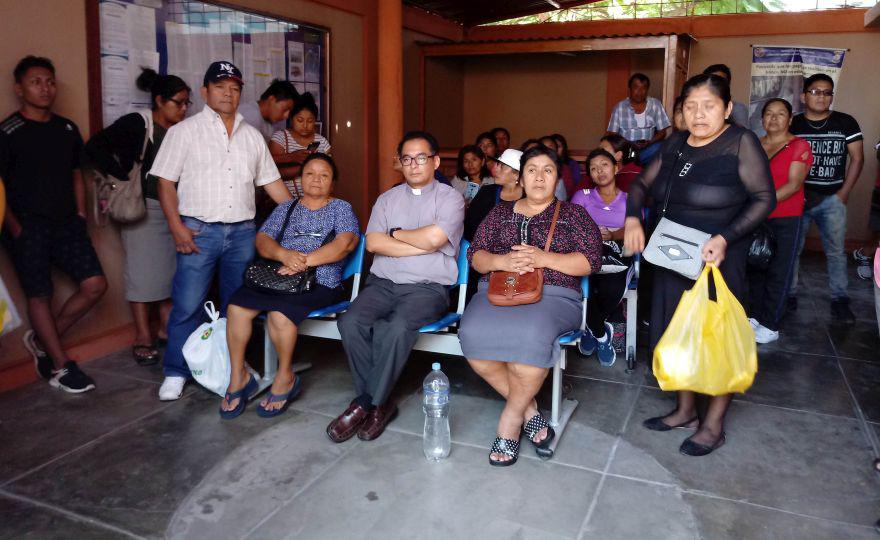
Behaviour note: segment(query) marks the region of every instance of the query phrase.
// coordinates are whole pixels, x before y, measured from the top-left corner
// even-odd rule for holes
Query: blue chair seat
[[[565,345],[573,343],[579,339],[583,334],[583,330],[573,330],[561,335],[557,338],[558,344]]]
[[[439,331],[457,322],[461,319],[461,314],[452,312],[435,322],[424,326],[419,329],[419,333],[430,333]]]
[[[350,301],[344,301],[339,303],[312,311],[308,314],[307,318],[320,317],[325,317],[331,315],[338,314],[346,310],[350,307],[351,303]]]

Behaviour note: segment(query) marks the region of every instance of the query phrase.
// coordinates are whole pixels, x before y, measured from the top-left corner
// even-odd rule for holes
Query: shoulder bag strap
[[[144,120],[145,124],[146,132],[141,151],[138,159],[138,163],[142,163],[145,156],[148,145],[152,138],[153,134],[153,130],[152,111],[140,111],[140,114]]]
[[[681,158],[681,150],[688,137],[683,137],[680,143],[676,147],[675,153],[676,159],[672,165],[668,177],[669,179],[665,195],[663,207],[660,216],[665,217],[672,186],[675,178],[675,169],[679,159]]]
[[[544,250],[549,252],[550,250],[552,239],[554,235],[557,222],[561,207],[561,201],[557,200],[548,235],[545,245]]]
[[[290,219],[293,212],[295,208],[299,203],[299,199],[295,199],[293,203],[290,206],[286,214],[284,221],[280,230],[275,236],[274,240],[280,244],[284,234],[289,224]]]

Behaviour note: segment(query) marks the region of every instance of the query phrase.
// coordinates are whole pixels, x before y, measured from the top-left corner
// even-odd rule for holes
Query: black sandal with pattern
[[[518,458],[519,442],[511,439],[507,439],[500,437],[496,437],[490,449],[489,463],[493,466],[502,467],[510,466],[516,463]],[[492,453],[502,454],[511,458],[511,459],[502,461],[492,459]]]
[[[523,428],[524,432],[532,444],[538,449],[547,449],[555,437],[555,432],[546,419],[539,412],[527,421]],[[534,442],[534,438],[543,428],[547,428],[547,434],[545,438],[538,442]]]

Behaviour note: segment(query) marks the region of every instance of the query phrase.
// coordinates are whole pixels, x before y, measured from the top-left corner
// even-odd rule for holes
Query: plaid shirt
[[[645,127],[638,127],[635,112],[630,105],[629,97],[621,101],[614,108],[606,131],[618,133],[631,142],[651,139],[657,130],[667,129],[671,123],[660,101],[648,96],[645,111]]]
[[[255,214],[255,186],[263,186],[279,179],[280,175],[262,135],[258,129],[246,123],[241,115],[237,113],[231,138],[219,114],[206,106],[201,112],[169,128],[150,171],[151,175],[178,183],[179,211],[181,215],[213,223],[233,223],[253,219]]]

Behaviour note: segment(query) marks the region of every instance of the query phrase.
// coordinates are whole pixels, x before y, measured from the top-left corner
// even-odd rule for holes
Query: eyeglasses
[[[810,95],[816,97],[820,96],[831,97],[835,94],[832,90],[811,89],[805,92]]]
[[[169,98],[168,101],[175,103],[179,108],[188,107],[192,105],[192,101],[188,100],[184,101],[171,98]]]
[[[428,155],[420,154],[414,157],[407,155],[402,156],[398,159],[403,166],[410,166],[414,162],[420,165],[424,165],[427,163],[428,159],[433,157],[437,154]]]

